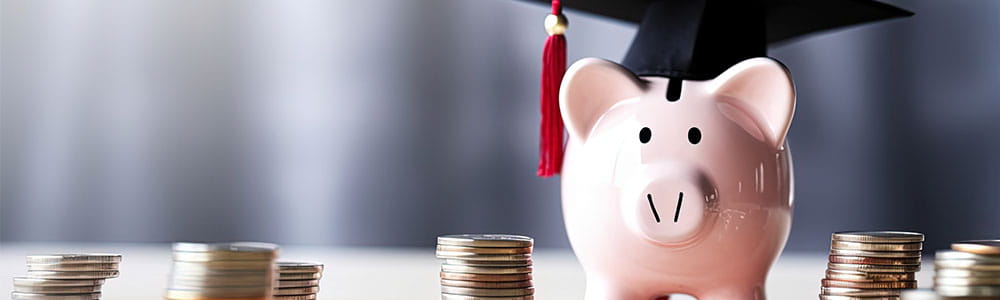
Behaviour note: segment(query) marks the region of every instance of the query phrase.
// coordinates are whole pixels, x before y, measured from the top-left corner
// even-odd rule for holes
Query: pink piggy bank
[[[587,281],[586,300],[631,299],[651,300],[677,293],[692,295],[702,300],[765,299],[764,286],[768,270],[784,246],[790,229],[792,202],[792,168],[785,138],[793,115],[795,100],[793,82],[784,66],[770,58],[751,58],[736,64],[714,79],[702,81],[684,80],[670,87],[673,96],[667,96],[671,79],[660,77],[639,77],[613,62],[592,58],[580,60],[568,69],[561,88],[560,108],[570,136],[565,155],[562,176],[563,213],[570,242],[585,271]]]

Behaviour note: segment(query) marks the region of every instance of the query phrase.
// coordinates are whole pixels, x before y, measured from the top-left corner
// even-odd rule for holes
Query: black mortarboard
[[[886,4],[869,0],[562,0],[562,6],[602,15],[621,20],[640,23],[639,29],[622,64],[639,75],[660,76],[697,80],[704,80],[713,78],[732,65],[748,58],[765,56],[768,44],[780,43],[811,33],[870,22],[913,15],[911,12]]]

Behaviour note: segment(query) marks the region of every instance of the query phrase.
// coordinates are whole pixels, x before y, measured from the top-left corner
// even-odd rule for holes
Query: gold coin
[[[972,240],[968,241],[963,241],[951,244],[952,250],[984,255],[1000,255],[1000,240]]]
[[[504,282],[485,282],[454,280],[441,279],[441,285],[446,286],[458,287],[479,288],[519,288],[532,287],[533,285],[531,280],[522,281]]]
[[[295,295],[314,294],[319,292],[319,286],[313,286],[311,287],[305,287],[283,288],[279,288],[275,289],[274,295],[277,296]]]
[[[920,265],[902,265],[896,266],[876,265],[854,264],[828,263],[828,269],[851,271],[878,273],[901,273],[916,272],[920,270]]]
[[[474,261],[526,261],[531,259],[531,254],[521,254],[499,255],[484,255],[462,252],[442,252],[440,251],[436,253],[438,258],[443,259],[456,259]]]
[[[521,296],[534,295],[534,287],[503,289],[491,289],[469,288],[461,287],[441,286],[441,290],[442,294],[461,295],[483,297],[504,297]]]
[[[994,277],[990,278],[986,277],[967,277],[963,278],[959,277],[935,277],[934,279],[935,285],[956,286],[980,286],[993,285],[1000,286],[1000,277]]]
[[[896,296],[900,296],[900,289],[866,289],[850,288],[828,287],[821,287],[821,294],[824,295],[852,296],[857,297],[873,297]]]
[[[983,255],[959,251],[949,250],[942,250],[936,252],[935,259],[939,261],[942,260],[974,260],[982,262],[986,264],[1000,264],[1000,256],[988,255]]]
[[[978,271],[963,269],[940,268],[936,268],[935,272],[935,276],[940,277],[944,277],[965,278],[969,277],[990,278],[1000,278],[1000,271]]]
[[[14,292],[27,293],[50,294],[74,294],[97,293],[101,292],[101,285],[95,286],[14,286]]]
[[[859,297],[849,296],[827,295],[822,295],[818,295],[820,300],[900,300],[900,297],[893,296],[877,297]]]
[[[460,246],[438,245],[436,249],[437,252],[464,252],[478,254],[523,254],[532,253],[532,247],[512,248],[503,248],[495,247],[491,248],[481,247],[468,247]]]
[[[878,265],[920,265],[920,258],[876,258],[852,256],[834,256],[829,256],[829,261],[835,263],[855,264]]]
[[[866,282],[906,281],[910,281],[915,280],[915,273],[873,273],[853,271],[834,270],[830,269],[826,271],[826,278],[829,279],[843,281]]]
[[[923,243],[865,243],[841,241],[831,241],[831,249],[848,250],[879,251],[904,251],[908,252],[913,251],[918,251],[922,250]]]
[[[934,290],[941,295],[951,297],[1000,297],[1000,286],[957,286],[935,285]]]
[[[450,265],[445,264],[441,266],[442,272],[476,274],[517,274],[532,273],[532,267],[476,267],[472,266]]]
[[[66,264],[57,263],[55,264],[28,264],[28,270],[31,271],[114,271],[119,269],[119,263],[88,263]]]
[[[118,254],[94,253],[90,253],[88,254],[59,254],[37,255],[30,255],[26,257],[27,264],[65,264],[88,263],[120,263],[122,260],[122,255]]]
[[[839,241],[869,243],[905,243],[924,242],[924,235],[921,233],[897,231],[851,231],[849,232],[838,232],[832,234],[832,240]]]
[[[524,281],[533,279],[531,273],[519,274],[475,274],[459,273],[441,272],[440,275],[441,279],[486,282],[499,282],[520,281]]]
[[[444,264],[455,265],[473,266],[486,267],[516,267],[531,266],[533,263],[532,259],[523,260],[519,261],[477,261],[473,260],[453,259],[444,259]]]
[[[917,281],[898,281],[876,282],[865,282],[843,281],[824,279],[820,281],[823,287],[841,287],[848,288],[871,289],[908,289],[917,288]]]
[[[970,260],[936,260],[935,263],[936,268],[961,269],[980,271],[1000,271],[1000,264],[985,264],[980,261]]]
[[[439,236],[437,239],[437,245],[461,246],[470,247],[488,247],[511,248],[521,248],[533,246],[533,239],[529,237],[525,236],[501,234],[460,234],[458,235],[449,235]]]
[[[482,297],[461,295],[441,294],[441,300],[532,300],[534,299],[532,295],[523,296],[507,297]]]
[[[884,258],[920,258],[922,253],[919,251],[911,251],[907,252],[897,251],[874,251],[852,250],[830,249],[830,255],[841,256],[856,256],[861,257]]]
[[[28,271],[28,277],[48,279],[100,279],[117,278],[119,275],[119,271],[45,271]]]
[[[319,280],[278,280],[276,283],[276,288],[304,287],[319,286]]]

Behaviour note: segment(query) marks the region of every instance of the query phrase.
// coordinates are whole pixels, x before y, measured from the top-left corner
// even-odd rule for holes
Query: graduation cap
[[[563,0],[552,0],[552,13],[544,19],[548,36],[543,55],[542,86],[542,124],[538,175],[545,177],[557,174],[561,168],[563,145],[563,128],[558,105],[558,89],[566,66],[564,33],[568,24],[561,11],[564,6],[628,22],[639,22],[639,29],[621,65],[640,76],[657,76],[686,80],[708,80],[714,78],[733,65],[746,59],[766,56],[768,45],[784,43],[813,33],[871,22],[914,15],[908,11],[872,0]]]

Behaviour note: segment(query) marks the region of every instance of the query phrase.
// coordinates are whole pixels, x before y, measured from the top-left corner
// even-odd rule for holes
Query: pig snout
[[[699,172],[686,172],[688,176],[672,176],[654,179],[645,184],[632,202],[631,216],[626,216],[632,219],[633,227],[636,233],[655,243],[666,244],[678,244],[692,239],[699,233],[705,220],[707,207],[716,198],[714,188]]]

